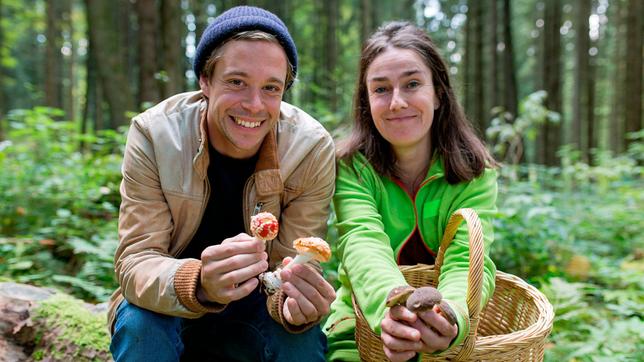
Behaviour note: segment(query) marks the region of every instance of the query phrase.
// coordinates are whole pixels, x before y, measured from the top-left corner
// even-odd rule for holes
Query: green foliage
[[[534,166],[503,169],[502,173],[514,175],[501,178],[498,206],[499,214],[495,221],[495,242],[492,250],[495,260],[500,268],[525,278],[541,278],[548,276],[561,275],[574,255],[589,255],[596,258],[623,258],[635,249],[644,249],[644,235],[640,232],[644,227],[642,219],[644,200],[640,167],[625,155],[614,158],[605,157],[600,165],[592,166],[578,162],[561,168],[544,169]],[[515,174],[521,174],[525,177],[520,180],[513,179]]]
[[[120,197],[118,191],[121,157],[124,141],[123,132],[104,131],[94,136],[80,134],[72,123],[53,121],[62,113],[58,110],[38,107],[32,110],[18,110],[9,114],[9,128],[6,141],[0,143],[0,168],[3,172],[0,182],[0,235],[15,238],[0,240],[0,273],[11,275],[15,280],[39,284],[65,286],[80,296],[95,300],[105,300],[114,286],[112,259],[116,244],[116,220]],[[91,145],[89,152],[80,152],[80,144]]]
[[[547,351],[545,361],[632,361],[644,348],[644,322],[641,307],[644,302],[644,295],[641,274],[629,273],[623,276],[624,269],[613,268],[595,284],[589,283],[570,282],[560,278],[553,278],[541,288],[553,305],[556,316],[552,334],[550,340],[553,345]],[[617,284],[612,284],[616,280],[621,281]]]
[[[644,348],[644,326],[642,310],[644,303],[644,255],[643,219],[644,191],[639,156],[634,151],[614,157],[606,153],[596,153],[595,167],[579,161],[578,153],[566,147],[560,153],[563,161],[561,168],[546,168],[534,166],[509,166],[504,168],[499,183],[498,215],[495,221],[495,239],[491,253],[499,269],[519,276],[539,285],[555,307],[555,323],[545,361],[631,361]],[[643,147],[636,138],[631,150]]]
[[[487,137],[494,145],[492,149],[497,158],[512,165],[517,165],[523,156],[526,142],[535,140],[539,126],[549,122],[554,123],[560,122],[560,116],[558,113],[548,110],[544,104],[547,96],[546,92],[541,90],[528,95],[519,106],[520,115],[515,118],[508,112],[499,107],[492,109],[494,116],[486,132]]]

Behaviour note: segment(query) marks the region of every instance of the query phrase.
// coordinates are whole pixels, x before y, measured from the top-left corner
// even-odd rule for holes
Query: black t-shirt
[[[247,159],[235,159],[222,155],[211,146],[209,147],[210,163],[208,169],[208,177],[210,185],[210,197],[199,227],[187,248],[180,254],[178,258],[194,258],[199,259],[203,250],[208,246],[220,244],[224,239],[232,237],[245,231],[243,212],[243,192],[246,181],[253,173],[256,165],[257,155]]]

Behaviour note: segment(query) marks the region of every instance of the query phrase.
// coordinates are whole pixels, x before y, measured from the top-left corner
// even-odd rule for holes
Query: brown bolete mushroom
[[[440,314],[451,324],[456,324],[456,316],[454,312],[447,302],[443,301],[441,293],[435,288],[427,286],[425,287],[417,288],[408,298],[406,302],[406,306],[411,312],[418,313],[432,309],[436,306],[435,311]]]
[[[408,297],[414,292],[415,288],[407,285],[396,287],[389,292],[386,301],[386,307],[392,308],[397,305],[402,305],[404,306],[407,301]]]

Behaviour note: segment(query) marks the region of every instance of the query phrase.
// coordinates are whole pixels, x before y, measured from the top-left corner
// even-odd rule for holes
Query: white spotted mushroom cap
[[[293,241],[293,247],[297,250],[298,254],[306,254],[308,253],[313,255],[313,258],[321,262],[325,262],[329,260],[331,256],[331,251],[329,246],[327,242],[320,238],[316,237],[306,237],[304,238],[299,238]]]

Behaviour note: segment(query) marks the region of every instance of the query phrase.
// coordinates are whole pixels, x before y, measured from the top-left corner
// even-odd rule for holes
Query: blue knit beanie
[[[214,49],[224,41],[237,33],[245,31],[258,30],[266,32],[275,36],[284,49],[289,61],[293,67],[293,74],[297,74],[297,50],[294,42],[286,26],[277,16],[270,12],[260,8],[249,6],[240,6],[229,9],[221,14],[207,27],[202,36],[197,47],[193,65],[194,71],[198,79],[207,60]],[[292,85],[288,84],[287,89]]]

